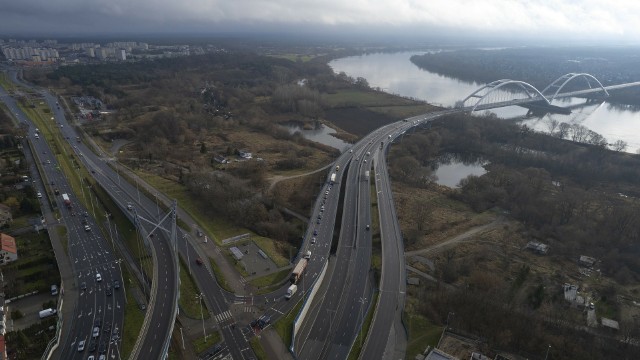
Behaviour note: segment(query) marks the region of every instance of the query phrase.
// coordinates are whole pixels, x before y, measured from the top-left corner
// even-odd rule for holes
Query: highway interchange
[[[362,326],[364,316],[375,304],[373,320],[360,355],[362,359],[404,358],[406,335],[401,320],[406,288],[402,235],[397,220],[386,164],[388,145],[408,130],[448,114],[469,111],[468,107],[425,114],[383,126],[363,138],[335,161],[338,177],[334,185],[327,179],[318,197],[298,257],[308,251],[312,253],[309,265],[298,283],[299,290],[289,302],[283,298],[288,284],[267,295],[237,296],[222,289],[217,283],[209,263],[189,268],[216,326],[221,332],[225,345],[219,357],[251,359],[256,357],[247,342],[253,334],[248,327],[239,326],[230,309],[233,303],[252,303],[266,310],[262,313],[273,321],[287,313],[300,301],[311,301],[291,349],[299,359],[343,359],[347,357]],[[118,332],[123,327],[125,292],[113,288],[116,280],[123,284],[117,253],[123,253],[119,238],[109,242],[100,231],[95,220],[105,216],[83,208],[56,164],[56,159],[46,141],[35,137],[35,125],[29,124],[28,135],[34,154],[42,169],[42,183],[36,184],[40,193],[52,195],[69,234],[69,253],[77,283],[65,285],[80,288],[78,305],[74,310],[74,320],[55,358],[66,359],[85,359],[91,345],[94,327],[98,322],[102,328],[95,340],[97,347],[112,358],[120,357]],[[167,351],[177,312],[178,288],[177,252],[184,260],[201,257],[192,231],[177,229],[172,239],[170,232],[157,228],[142,218],[157,222],[163,217],[161,228],[172,229],[171,214],[161,214],[157,196],[153,199],[121,175],[124,170],[107,155],[94,153],[86,144],[75,140],[79,135],[67,120],[55,97],[45,90],[39,90],[33,101],[46,101],[53,112],[51,123],[70,144],[76,156],[130,219],[142,225],[139,229],[154,260],[153,279],[142,279],[151,289],[147,289],[149,302],[143,327],[131,358],[160,359]],[[375,285],[371,271],[372,240],[370,228],[373,217],[378,217],[382,248],[382,267],[380,283]],[[29,123],[29,119],[6,92],[0,87],[0,98],[21,123]],[[336,254],[332,255],[331,249],[339,206],[342,213]],[[371,180],[375,185],[378,214],[371,214]],[[72,208],[68,210],[54,190],[71,195]],[[189,223],[194,222],[179,208],[175,215]],[[305,298],[316,284],[318,292],[313,299]],[[17,80],[14,72],[9,72],[13,81],[24,87],[31,87]],[[327,276],[322,283],[316,283],[326,266]],[[78,351],[79,341],[86,341],[86,350]],[[373,304],[374,292],[378,294],[377,303]],[[88,189],[81,196],[92,196]],[[124,254],[126,262],[134,262]]]

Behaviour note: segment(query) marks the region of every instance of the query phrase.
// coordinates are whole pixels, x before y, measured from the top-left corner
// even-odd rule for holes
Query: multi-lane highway
[[[136,347],[134,358],[147,359],[159,359],[166,353],[174,323],[177,307],[177,270],[174,262],[175,254],[165,232],[157,230],[154,236],[146,239],[153,248],[155,282],[143,328]],[[57,99],[48,92],[40,90],[45,99],[52,107],[56,121],[62,125],[62,136],[72,144],[74,150],[82,162],[91,172],[93,176],[125,213],[133,214],[126,209],[130,203],[138,214],[147,219],[156,220],[161,216],[157,198],[150,198],[138,189],[137,184],[131,184],[114,169],[110,166],[111,158],[105,154],[96,154],[85,143],[74,140],[80,136],[66,119],[63,111],[57,104]],[[221,331],[226,345],[221,355],[229,354],[235,359],[251,359],[256,357],[248,344],[247,338],[250,334],[245,333],[241,327],[235,325],[235,321],[228,307],[236,297],[222,290],[217,283],[210,267],[206,263],[201,266],[191,266],[191,272],[203,296],[203,300]],[[177,235],[177,248],[183,259],[193,261],[199,256],[193,245],[191,234],[180,228]],[[190,224],[194,221],[178,208],[177,215]],[[18,81],[14,72],[11,78],[22,86],[29,87],[30,85]],[[151,225],[145,223],[145,228],[152,229]]]
[[[24,145],[28,146],[27,141],[31,143],[35,160],[40,163],[42,184],[38,184],[38,190],[45,200],[47,196],[53,196],[52,202],[56,204],[60,216],[59,221],[66,226],[68,238],[68,253],[71,260],[75,282],[64,286],[78,288],[79,296],[72,323],[65,325],[71,327],[66,339],[61,339],[60,358],[67,359],[85,359],[89,353],[102,353],[114,358],[120,356],[120,346],[119,333],[123,326],[124,312],[124,295],[120,288],[122,279],[112,245],[102,234],[90,209],[85,209],[72,192],[69,184],[59,168],[56,157],[41,131],[29,119],[11,97],[0,87],[0,97],[19,122],[28,126],[28,134]],[[63,201],[62,194],[68,194],[72,206],[68,207]],[[84,349],[79,351],[81,341],[85,344]],[[95,335],[93,330],[97,325],[99,329]],[[84,196],[90,196],[88,189]],[[52,122],[50,126],[60,126]],[[57,155],[68,156],[64,153]]]

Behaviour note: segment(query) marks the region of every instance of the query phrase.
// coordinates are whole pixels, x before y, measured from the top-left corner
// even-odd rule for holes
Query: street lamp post
[[[207,341],[207,337],[204,323],[204,319],[202,307],[202,299],[204,298],[204,294],[202,293],[199,294],[195,296],[198,300],[200,304],[201,318],[202,318],[203,334],[205,339],[205,343]]]
[[[546,353],[545,358],[545,360],[547,360],[548,356],[551,346],[549,343]]]
[[[125,285],[122,273],[121,266],[122,259],[119,259],[115,261],[118,265],[120,273],[121,279],[121,285],[123,289],[124,293],[125,304],[129,303],[128,302],[127,300],[126,289],[126,285]]]
[[[361,302],[360,313],[360,318],[361,328],[360,333],[361,331],[360,338],[360,347],[362,347],[362,336],[363,338],[362,329],[364,324],[363,321],[363,307],[364,303],[368,300],[364,297],[360,297],[359,300],[360,304]]]
[[[156,203],[157,213],[157,214],[158,219],[160,215],[159,211],[158,198],[158,194],[156,191],[155,196]]]
[[[449,318],[452,314],[453,315],[455,316],[455,313],[453,312],[449,312],[447,316],[446,330],[447,329],[449,328]]]
[[[191,271],[189,255],[189,250],[187,244],[187,233],[183,234],[183,238],[185,242],[185,247],[187,255],[187,259],[189,272],[190,276],[192,274]]]

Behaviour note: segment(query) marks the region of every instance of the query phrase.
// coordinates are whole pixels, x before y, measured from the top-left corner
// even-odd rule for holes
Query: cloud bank
[[[208,32],[271,29],[286,31],[313,29],[384,29],[388,31],[424,31],[437,29],[460,34],[520,35],[530,37],[606,38],[623,41],[640,41],[640,2],[623,0],[362,0],[159,0],[0,0],[0,33],[111,33],[145,31]]]

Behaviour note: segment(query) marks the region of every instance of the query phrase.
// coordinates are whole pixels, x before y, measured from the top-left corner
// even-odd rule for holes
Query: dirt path
[[[469,239],[478,234],[492,229],[505,223],[506,219],[502,217],[498,217],[493,221],[487,224],[475,227],[461,234],[455,236],[444,241],[426,248],[413,251],[405,252],[406,257],[428,253],[440,250],[445,247],[456,244]]]
[[[288,176],[282,175],[275,175],[270,178],[269,177],[270,182],[269,191],[272,191],[274,187],[278,182],[289,179],[301,177],[317,173],[333,166],[333,162],[321,168],[304,173],[295,175]]]

